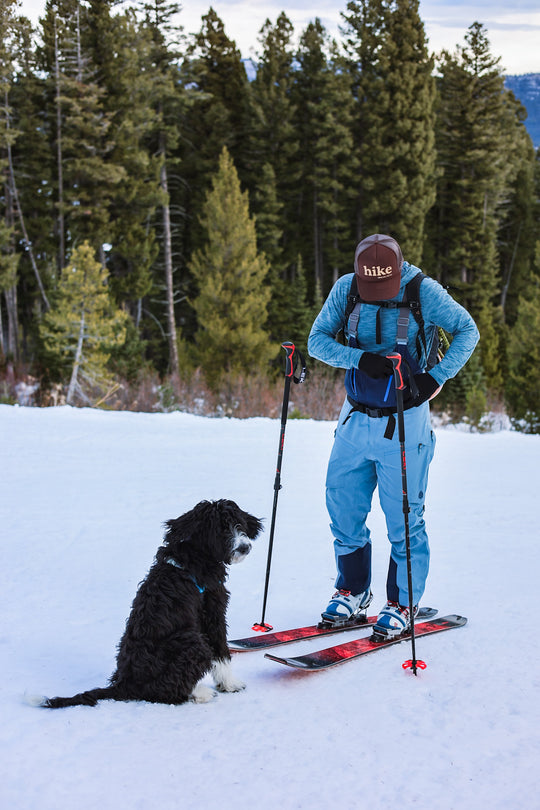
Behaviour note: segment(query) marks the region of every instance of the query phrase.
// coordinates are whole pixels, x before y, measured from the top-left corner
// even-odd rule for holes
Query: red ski
[[[315,625],[259,635],[227,641],[230,652],[241,652],[266,649],[298,641],[354,630],[360,630],[364,627],[373,626],[376,622],[378,616],[371,616],[355,622],[343,624],[336,626],[329,625],[322,627]],[[435,608],[420,608],[417,619],[426,619],[434,617],[437,612]]]
[[[406,634],[388,641],[374,642],[369,637],[365,637],[314,652],[294,657],[280,657],[269,653],[265,654],[266,658],[291,667],[307,671],[318,671],[373,652],[400,642],[410,640],[410,635]],[[438,633],[466,625],[467,618],[453,614],[443,617],[417,623],[415,621],[415,638]]]

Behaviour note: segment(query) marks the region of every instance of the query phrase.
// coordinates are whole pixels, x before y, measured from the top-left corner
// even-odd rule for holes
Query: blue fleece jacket
[[[311,356],[331,366],[343,368],[356,368],[364,350],[388,356],[395,349],[398,309],[380,308],[381,328],[381,344],[376,343],[376,318],[379,306],[371,304],[362,305],[358,327],[358,342],[362,349],[344,346],[336,340],[337,333],[343,328],[348,295],[353,273],[340,277],[332,289],[313,325],[308,340],[308,350]],[[451,297],[437,281],[426,276],[420,286],[420,302],[425,325],[426,340],[428,347],[438,325],[454,337],[443,359],[429,372],[440,386],[450,378],[455,376],[470,357],[479,339],[479,332],[473,319],[468,312]],[[421,368],[425,368],[426,360],[422,350],[422,356],[418,356],[416,341],[419,326],[411,314],[408,330],[408,350],[417,359]],[[402,271],[400,291],[393,301],[403,300],[405,286],[420,269],[404,261]]]

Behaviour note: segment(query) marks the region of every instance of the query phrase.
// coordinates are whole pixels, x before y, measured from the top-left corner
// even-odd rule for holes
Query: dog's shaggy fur
[[[90,690],[68,698],[44,698],[35,702],[47,708],[59,708],[78,705],[95,705],[100,699],[137,700],[180,705],[190,699],[205,703],[213,697],[214,691],[198,682],[211,671],[217,689],[226,692],[240,691],[245,685],[233,677],[230,667],[230,656],[227,645],[226,611],[229,595],[224,585],[227,574],[226,566],[241,560],[250,552],[251,544],[262,528],[261,521],[240,509],[232,500],[221,500],[213,502],[202,501],[187,513],[166,523],[168,531],[145,580],[140,584],[118,648],[116,668],[107,687]]]

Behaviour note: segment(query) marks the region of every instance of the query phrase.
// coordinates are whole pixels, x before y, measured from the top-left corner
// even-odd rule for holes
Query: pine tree
[[[482,26],[476,23],[468,30],[465,47],[459,47],[454,55],[443,52],[440,69],[437,127],[437,147],[442,171],[437,188],[437,203],[433,212],[436,223],[432,237],[437,247],[438,276],[441,281],[463,291],[461,302],[478,312],[484,300],[492,300],[497,289],[496,220],[494,215],[499,204],[506,159],[501,122],[504,117],[503,78],[498,59],[491,55],[487,38]]]
[[[17,271],[18,257],[15,250],[15,216],[12,185],[9,179],[9,167],[8,152],[14,137],[9,125],[10,117],[9,94],[12,80],[13,68],[14,12],[15,0],[11,0],[0,7],[0,169],[2,173],[3,187],[1,196],[2,204],[2,218],[0,222],[0,291],[2,295],[0,302],[0,345],[3,354],[17,360],[19,352],[17,297]]]
[[[308,284],[301,256],[299,253],[294,271],[294,277],[288,292],[289,302],[289,322],[283,330],[282,340],[291,339],[304,355],[307,356],[307,341],[314,318],[313,309],[308,302]],[[318,300],[317,315],[323,302]],[[317,292],[314,297],[317,298]]]
[[[257,251],[255,225],[250,217],[247,192],[242,193],[239,178],[228,150],[224,147],[221,154],[218,170],[206,199],[201,224],[206,240],[204,247],[193,254],[190,268],[198,287],[198,294],[193,303],[198,321],[198,330],[196,336],[196,354],[210,385],[216,386],[226,378],[264,368],[275,352],[264,329],[269,292],[264,283],[268,270],[267,261]]]
[[[372,184],[370,164],[371,154],[375,147],[378,132],[377,103],[379,93],[383,91],[383,81],[379,69],[379,53],[381,46],[385,13],[384,0],[349,0],[346,13],[342,12],[343,21],[342,32],[344,39],[343,43],[347,61],[347,66],[351,79],[353,96],[357,105],[353,127],[355,147],[360,164],[357,174],[357,181],[355,213],[356,241],[371,233],[372,226],[364,216],[364,200],[368,199]]]
[[[498,293],[501,281],[497,236],[504,214],[503,202],[515,173],[515,161],[509,160],[510,124],[500,60],[492,55],[485,30],[481,24],[475,22],[468,30],[463,47],[458,47],[456,54],[443,53],[441,57],[437,117],[437,140],[438,160],[441,170],[437,186],[437,198],[430,220],[431,247],[434,252],[432,265],[440,281],[451,288],[478,321],[482,339],[480,345],[482,363],[489,388],[498,389],[502,384],[500,361],[500,325],[502,321]]]
[[[292,94],[295,73],[292,41],[294,27],[283,11],[273,25],[268,19],[259,32],[260,51],[257,56],[257,72],[252,84],[253,95],[256,112],[253,125],[253,151],[255,168],[254,189],[252,204],[260,246],[265,252],[277,279],[286,283],[289,269],[294,263],[298,249],[291,223],[296,215],[296,192],[300,177],[299,165],[300,141],[295,119],[295,109]]]
[[[353,248],[351,237],[350,206],[358,166],[352,137],[353,105],[350,78],[337,55],[335,43],[330,42],[322,23],[317,18],[303,33],[297,55],[298,68],[294,89],[297,127],[303,147],[300,160],[301,178],[296,196],[296,242],[308,267],[313,267],[313,276],[310,280],[311,296],[318,285],[326,293],[349,262]]]
[[[48,309],[50,290],[53,281],[52,272],[56,250],[53,230],[54,214],[50,201],[51,182],[48,132],[43,124],[43,112],[45,80],[38,73],[33,30],[29,22],[22,18],[18,20],[19,41],[16,57],[17,68],[10,91],[11,125],[18,134],[13,140],[12,151],[13,182],[16,189],[17,205],[20,209],[18,232],[22,238],[18,270],[19,288],[24,294],[19,297],[19,312],[23,334],[23,341],[29,353],[34,351],[35,326],[39,313]]]
[[[363,0],[349,3],[345,21],[346,47],[357,105],[356,141],[360,163],[358,192],[357,237],[362,238],[373,232],[390,233],[398,240],[407,259],[416,263],[420,262],[424,245],[424,229],[426,216],[434,201],[434,121],[433,108],[435,89],[432,76],[433,64],[428,54],[425,33],[418,9],[418,0]]]
[[[268,305],[268,328],[270,336],[281,343],[291,318],[289,309],[290,299],[288,293],[288,273],[284,262],[282,237],[283,233],[282,204],[278,201],[275,172],[270,162],[262,165],[259,179],[253,192],[253,207],[259,212],[254,217],[257,236],[258,251],[265,256],[269,266],[269,270],[265,282],[269,288],[270,298]]]
[[[89,9],[87,39],[92,61],[96,68],[99,85],[104,89],[106,110],[112,117],[110,131],[113,148],[110,155],[111,162],[122,166],[125,172],[115,188],[111,205],[111,232],[110,249],[107,254],[107,265],[111,273],[110,284],[118,301],[128,302],[136,327],[140,327],[143,316],[143,299],[150,293],[153,283],[151,268],[157,257],[159,246],[156,239],[155,212],[162,199],[159,188],[160,157],[148,146],[155,128],[156,115],[152,103],[156,86],[152,73],[153,59],[153,43],[148,28],[136,22],[133,13],[111,14],[111,0],[91,0]]]
[[[540,433],[540,263],[540,240],[536,250],[536,272],[530,274],[527,295],[520,298],[517,319],[511,331],[508,346],[508,374],[506,384],[506,399],[516,427],[526,432]]]
[[[23,269],[31,269],[30,277],[24,279],[39,296],[35,314],[39,314],[41,308],[48,309],[49,303],[42,275],[37,263],[35,251],[29,235],[27,210],[23,206],[24,201],[20,188],[20,167],[15,154],[15,146],[22,133],[18,126],[19,122],[13,110],[13,87],[17,80],[17,67],[22,73],[26,70],[29,54],[30,23],[24,18],[18,18],[15,14],[15,3],[10,0],[0,5],[0,166],[2,172],[3,186],[0,198],[2,202],[0,236],[1,263],[2,267],[0,292],[4,292],[0,303],[0,344],[4,352],[16,361],[20,359],[20,314],[19,287],[21,282],[20,265],[20,251],[24,249],[27,259]],[[4,322],[3,308],[6,316]]]
[[[507,163],[515,169],[508,171],[508,191],[504,196],[501,208],[501,219],[497,237],[501,271],[500,305],[503,312],[505,323],[511,325],[516,321],[519,298],[526,294],[527,287],[534,260],[536,239],[540,236],[540,227],[538,223],[539,208],[535,184],[536,155],[529,135],[524,125],[527,113],[525,109],[510,91],[504,94],[508,132],[506,153]]]
[[[186,186],[191,192],[187,199],[187,212],[194,222],[192,244],[187,246],[187,252],[198,246],[201,234],[196,225],[205,197],[217,168],[222,147],[226,146],[231,155],[243,185],[253,179],[253,169],[251,155],[251,130],[253,118],[250,84],[236,43],[227,36],[223,22],[212,7],[202,18],[202,26],[184,62],[182,74],[183,83],[191,88],[191,105],[184,118],[185,132],[181,152],[186,172]]]
[[[54,152],[56,160],[56,189],[58,244],[58,266],[62,267],[72,246],[87,238],[105,261],[102,246],[111,242],[110,210],[116,186],[125,176],[125,169],[112,161],[111,115],[105,109],[104,90],[97,81],[96,70],[87,36],[89,28],[89,9],[75,0],[63,0],[57,3],[48,0],[43,25],[42,67],[48,75],[50,103],[47,108],[48,126],[54,138]]]
[[[107,366],[112,348],[124,343],[127,317],[121,310],[115,309],[107,288],[108,271],[95,258],[95,252],[87,241],[73,251],[71,261],[62,271],[58,286],[56,301],[50,312],[44,318],[40,326],[40,331],[45,351],[63,374],[69,371],[70,379],[67,396],[68,405],[79,399],[88,402],[88,390],[98,386],[105,386],[110,381]]]
[[[168,0],[155,0],[148,2],[141,0],[140,4],[145,14],[145,26],[151,38],[150,59],[145,66],[152,83],[151,101],[153,109],[154,128],[148,140],[152,153],[157,155],[160,196],[160,252],[157,263],[162,275],[158,283],[158,289],[165,288],[168,358],[168,369],[176,377],[179,373],[178,337],[176,313],[176,300],[182,282],[175,275],[179,264],[173,243],[175,232],[183,213],[177,212],[173,200],[172,179],[178,167],[176,152],[180,135],[178,121],[182,110],[183,98],[178,77],[178,61],[180,56],[174,36],[180,32],[173,28],[172,18],[181,10],[179,4]],[[176,222],[173,212],[177,213]]]

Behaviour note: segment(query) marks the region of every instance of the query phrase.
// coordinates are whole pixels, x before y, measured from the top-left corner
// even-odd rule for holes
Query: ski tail
[[[116,694],[116,689],[113,685],[108,687],[98,688],[77,694],[71,697],[58,697],[50,698],[44,697],[41,702],[36,704],[42,707],[54,709],[80,705],[95,706],[99,700],[108,699],[114,699]]]

